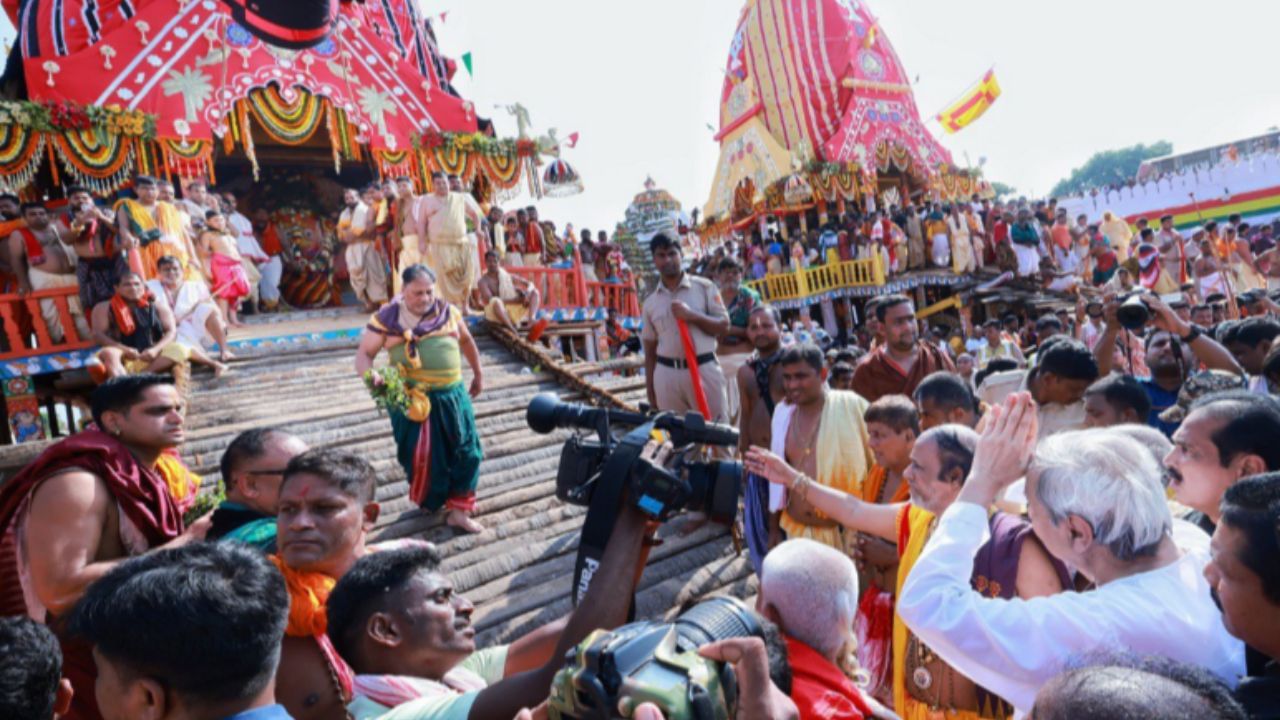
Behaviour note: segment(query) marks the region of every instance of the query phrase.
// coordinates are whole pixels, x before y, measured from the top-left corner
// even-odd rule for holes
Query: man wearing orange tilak
[[[351,672],[328,640],[326,602],[338,579],[369,551],[365,541],[381,510],[375,499],[377,476],[372,466],[360,457],[338,451],[317,449],[300,454],[289,461],[280,484],[277,521],[277,554],[269,557],[284,576],[290,599],[290,610],[277,678],[276,697],[294,719],[342,717],[351,694]]]

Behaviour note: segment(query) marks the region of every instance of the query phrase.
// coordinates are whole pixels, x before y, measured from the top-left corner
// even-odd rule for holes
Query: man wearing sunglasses
[[[220,467],[226,498],[213,513],[209,539],[238,541],[268,553],[276,552],[276,518],[279,495],[284,471],[290,460],[308,450],[307,444],[297,436],[277,428],[256,428],[241,433],[228,446],[221,459]]]

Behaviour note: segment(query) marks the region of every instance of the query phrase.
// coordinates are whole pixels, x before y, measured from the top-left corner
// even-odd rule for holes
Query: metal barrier
[[[845,288],[882,286],[885,282],[884,268],[879,254],[867,259],[846,261],[807,268],[801,270],[768,275],[761,279],[748,281],[747,285],[761,294],[765,301],[798,300]]]

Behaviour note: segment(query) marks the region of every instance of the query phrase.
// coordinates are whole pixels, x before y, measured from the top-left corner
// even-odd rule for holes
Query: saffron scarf
[[[192,474],[180,457],[175,449],[170,448],[163,452],[157,462],[156,469],[163,479],[180,512],[184,513],[194,505],[198,492],[200,484],[199,478]]]
[[[268,555],[269,559],[274,563],[284,577],[290,600],[289,614],[286,635],[295,637],[314,636],[325,636],[327,629],[327,617],[326,604],[329,596],[336,584],[336,579],[319,572],[297,570],[290,567],[277,555]]]
[[[137,331],[137,325],[134,313],[134,306],[139,309],[146,309],[153,297],[148,293],[139,298],[133,306],[117,292],[110,301],[110,309],[118,329],[125,336],[131,336]]]
[[[43,265],[47,259],[43,247],[32,229],[23,226],[16,231],[22,236],[29,265]]]

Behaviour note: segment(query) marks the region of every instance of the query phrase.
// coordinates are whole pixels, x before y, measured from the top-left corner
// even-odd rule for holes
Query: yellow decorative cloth
[[[326,604],[329,596],[336,584],[336,579],[322,573],[296,570],[287,566],[278,555],[268,555],[269,559],[274,563],[284,577],[290,600],[289,614],[286,635],[295,637],[316,636],[324,636],[327,629],[327,615]]]
[[[844,391],[829,391],[824,404],[815,448],[817,483],[850,494],[859,495],[864,480],[874,462],[868,447],[869,437],[863,417],[868,404],[865,399],[855,393]],[[789,537],[807,537],[843,550],[839,527],[815,527],[803,524],[793,519],[787,511],[781,515],[780,524]]]
[[[160,455],[155,468],[165,481],[171,495],[181,511],[184,512],[190,508],[195,501],[199,487],[199,479],[191,473],[178,456],[165,453]]]
[[[984,714],[968,710],[936,709],[913,698],[906,690],[906,663],[909,630],[895,610],[893,621],[892,667],[892,684],[894,709],[903,720],[975,720],[999,716],[995,714]],[[912,505],[907,505],[899,515],[899,527],[906,525],[905,543],[901,530],[899,534],[900,557],[895,597],[900,596],[906,579],[925,547],[931,535],[935,515]]]

